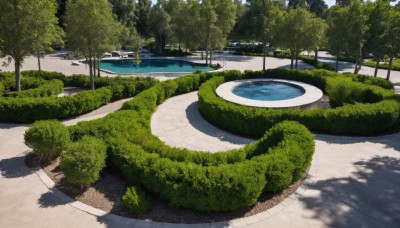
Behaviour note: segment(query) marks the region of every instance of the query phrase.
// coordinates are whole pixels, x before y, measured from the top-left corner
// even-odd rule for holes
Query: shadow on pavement
[[[200,113],[198,109],[198,101],[196,101],[189,105],[186,110],[186,115],[190,123],[193,127],[207,135],[218,138],[218,139],[222,141],[227,142],[234,144],[247,144],[253,141],[253,140],[239,136],[237,136],[231,133],[229,133],[224,130],[222,130],[208,122]]]
[[[336,178],[318,181],[307,185],[306,186],[311,194],[307,194],[299,198],[300,202],[313,212],[313,217],[325,223],[327,227],[397,227],[400,223],[400,192],[398,188],[400,185],[400,159],[386,156],[376,156],[369,160],[358,161],[353,163],[354,171],[350,177]],[[313,190],[323,192],[320,194],[313,194]]]
[[[400,133],[393,133],[395,134],[391,134],[380,136],[362,137],[340,136],[336,136],[320,134],[316,134],[316,135],[315,139],[323,141],[332,144],[345,144],[366,143],[372,143],[381,144],[385,145],[385,148],[391,148],[399,152],[400,152]]]
[[[52,189],[47,192],[42,194],[41,196],[37,201],[38,205],[39,203],[40,208],[50,208],[58,206],[67,204],[69,202],[66,202],[55,195],[53,191],[57,189]]]
[[[38,168],[34,168],[34,169],[26,167],[25,162],[25,160],[27,156],[25,153],[24,155],[7,159],[0,160],[0,171],[2,176],[6,178],[19,178],[27,176],[32,174],[38,170]]]

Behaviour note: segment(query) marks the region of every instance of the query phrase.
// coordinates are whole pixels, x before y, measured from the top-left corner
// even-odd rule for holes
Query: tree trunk
[[[291,69],[293,69],[294,63],[294,54],[292,50],[291,52]]]
[[[93,57],[93,77],[96,77],[97,73],[96,71],[97,69],[96,62],[97,64],[96,57]]]
[[[263,69],[265,72],[266,68],[266,42],[262,42],[263,46]]]
[[[37,53],[38,66],[38,70],[40,73],[41,69],[41,65],[40,56],[40,52]]]
[[[202,49],[201,52],[201,60],[204,60],[203,51]]]
[[[206,54],[205,52],[206,56],[206,65],[208,65],[208,54],[209,56],[208,51],[208,46],[206,49]]]
[[[212,64],[212,50],[211,49],[209,56],[210,54],[209,62],[211,66]]]
[[[101,60],[99,58],[97,61],[97,76],[100,77],[101,75],[100,68],[100,64]]]
[[[380,59],[376,59],[376,64],[374,73],[374,77],[377,77],[377,75],[379,67],[380,61],[379,63]]]
[[[336,67],[335,71],[338,72],[339,68],[339,58],[337,55],[336,60]]]
[[[318,49],[317,49],[313,51],[315,52],[314,60],[314,64],[315,68],[317,68],[318,62]]]
[[[94,81],[93,66],[93,60],[91,56],[89,57],[89,61],[90,77],[90,82],[91,90],[94,90],[95,89],[94,85]]]
[[[295,52],[295,69],[298,69],[298,56],[299,54],[297,50]]]
[[[21,91],[20,78],[21,80],[20,64],[21,61],[18,59],[14,59],[15,71],[15,80],[16,84],[15,91],[17,92]]]
[[[355,62],[356,64],[355,65],[354,74],[358,74],[359,67],[358,69],[358,67],[359,61],[357,57]]]
[[[162,52],[162,35],[160,32],[159,40],[160,38],[159,43],[159,49],[161,55]]]
[[[389,62],[389,66],[388,67],[386,80],[389,80],[390,79],[391,67],[392,69],[393,56],[391,56]]]

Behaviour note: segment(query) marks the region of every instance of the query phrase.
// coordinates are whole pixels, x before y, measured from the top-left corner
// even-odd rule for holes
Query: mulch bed
[[[153,202],[153,209],[142,215],[131,215],[122,204],[121,199],[128,185],[123,179],[119,172],[110,168],[103,170],[101,174],[101,179],[90,187],[82,189],[68,183],[64,175],[59,167],[59,161],[55,160],[46,164],[41,164],[42,168],[51,179],[56,183],[55,187],[74,199],[83,203],[110,213],[126,217],[162,222],[194,224],[195,223],[206,223],[215,222],[250,216],[264,211],[278,204],[293,193],[303,182],[304,178],[294,183],[280,193],[272,194],[265,194],[260,197],[258,202],[252,206],[240,208],[236,210],[228,212],[198,212],[188,209],[179,209],[170,207],[167,201],[156,196],[152,196]],[[29,168],[37,167],[40,163],[32,153],[27,156],[25,163]]]

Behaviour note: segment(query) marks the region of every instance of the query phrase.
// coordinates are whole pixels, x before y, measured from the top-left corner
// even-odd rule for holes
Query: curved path
[[[271,209],[270,213],[279,208],[283,210],[269,218],[259,221],[251,225],[251,227],[369,227],[396,227],[400,222],[400,133],[390,135],[375,137],[346,137],[323,135],[316,135],[316,150],[311,167],[311,177],[302,187],[304,191],[296,191],[294,201],[289,205],[281,204]],[[224,133],[224,138],[229,138],[228,142],[220,140],[216,136],[220,136],[221,131],[204,120],[196,108],[197,100],[197,92],[177,96],[169,99],[159,106],[152,119],[152,132],[170,145],[178,147],[186,147],[190,149],[214,147],[220,150],[234,148],[243,144],[246,139]],[[207,144],[210,140],[214,140],[211,144]]]

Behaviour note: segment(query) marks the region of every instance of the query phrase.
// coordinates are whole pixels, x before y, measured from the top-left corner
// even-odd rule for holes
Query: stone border
[[[216,90],[217,95],[230,102],[247,106],[269,108],[292,108],[294,107],[307,108],[311,106],[315,103],[319,101],[323,96],[323,92],[315,86],[301,82],[285,80],[277,79],[247,79],[243,80],[237,80],[221,84]],[[247,83],[255,82],[258,81],[268,81],[285,83],[289,84],[293,84],[300,87],[305,90],[304,94],[298,97],[291,99],[276,101],[266,101],[254,100],[238,96],[233,93],[233,89],[242,84]]]
[[[312,163],[304,181],[296,190],[296,191],[274,207],[260,213],[250,216],[226,221],[222,221],[210,223],[194,224],[186,224],[172,223],[156,222],[148,220],[144,220],[129,218],[109,213],[75,200],[56,188],[54,183],[41,168],[36,171],[36,174],[49,190],[53,194],[62,201],[72,207],[97,217],[101,219],[113,223],[133,227],[143,227],[156,228],[160,227],[165,228],[180,228],[193,227],[200,228],[233,227],[242,227],[254,224],[269,219],[278,214],[298,200],[304,192],[308,190],[308,186],[315,183],[315,178],[318,172],[319,167],[318,160],[318,153],[314,152]]]

